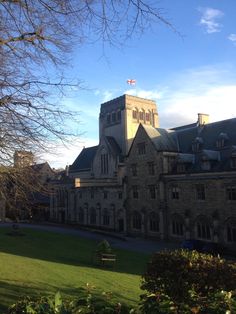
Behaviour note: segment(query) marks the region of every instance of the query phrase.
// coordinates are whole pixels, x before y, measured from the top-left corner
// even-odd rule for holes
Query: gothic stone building
[[[132,96],[124,95],[101,105],[99,124],[99,145],[83,149],[69,169],[68,173],[55,182],[55,192],[52,197],[51,204],[51,219],[90,227],[101,228],[138,236],[153,237],[161,239],[180,240],[188,238],[194,238],[222,243],[232,248],[236,245],[236,118],[209,124],[209,115],[199,114],[197,123],[170,129],[159,128],[157,109],[156,104],[152,101]]]

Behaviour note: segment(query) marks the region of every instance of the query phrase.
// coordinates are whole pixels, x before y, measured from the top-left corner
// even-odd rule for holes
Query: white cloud
[[[108,91],[103,91],[102,93],[103,99],[102,97],[102,102],[106,102],[112,99],[113,95],[113,93],[112,92],[107,90]]]
[[[65,145],[61,143],[54,143],[52,152],[45,153],[41,154],[40,159],[42,161],[47,161],[53,169],[54,168],[65,168],[66,165],[69,165],[73,163],[83,148],[93,146],[98,144],[98,139],[92,139],[81,136],[81,138],[79,138],[70,142]]]
[[[209,8],[200,8],[199,10],[202,14],[200,21],[200,26],[201,24],[204,28],[205,27],[207,33],[209,34],[217,32],[220,32],[221,30],[222,25],[218,22],[219,19],[223,17],[224,13],[221,11],[217,9]]]
[[[191,123],[197,121],[197,113],[206,113],[210,115],[210,122],[236,117],[235,103],[236,95],[236,84],[234,85],[228,85],[216,86],[207,90],[203,93],[199,95],[197,90],[196,93],[180,92],[175,93],[168,99],[169,105],[166,103],[166,108],[160,113],[161,125],[163,127],[170,127],[177,126],[182,124]]]
[[[234,45],[236,45],[236,34],[233,33],[229,35],[228,38],[229,40],[233,42]]]
[[[208,68],[204,68],[186,71],[170,82],[169,88],[162,100],[159,103],[159,114],[161,127],[167,128],[190,123],[197,121],[197,113],[206,113],[210,115],[210,122],[236,117],[235,101],[236,97],[236,77],[232,77],[226,66],[223,66],[221,70],[220,67]],[[175,84],[177,80],[179,84]]]
[[[144,98],[156,100],[162,98],[162,93],[160,91],[156,90],[152,90],[136,89],[133,88],[133,89],[126,90],[124,93],[130,95],[139,97]]]
[[[174,77],[169,77],[168,84],[160,85],[152,90],[138,89],[133,88],[125,91],[128,94],[144,98],[152,99],[157,101],[160,122],[160,126],[164,128],[170,128],[190,123],[197,122],[197,113],[206,113],[210,115],[210,122],[236,117],[236,107],[235,103],[236,97],[236,70],[229,64],[221,64],[213,66],[208,66],[186,70],[176,74]],[[95,138],[87,138],[83,136],[66,147],[60,144],[57,144],[53,154],[44,154],[44,160],[48,161],[52,167],[64,167],[68,164],[72,164],[84,146],[88,147],[93,146],[98,144],[98,132],[95,132]],[[92,119],[87,116],[85,122],[89,137],[91,135],[91,129],[94,124],[98,124],[101,97],[106,94],[108,98],[105,100],[111,100],[112,98],[120,96],[121,92],[105,93],[101,90],[99,96],[96,100],[96,112],[97,116]],[[86,105],[89,109],[89,100]]]

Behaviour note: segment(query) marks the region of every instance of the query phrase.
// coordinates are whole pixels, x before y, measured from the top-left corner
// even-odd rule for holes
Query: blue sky
[[[63,105],[80,111],[78,129],[83,135],[66,148],[59,144],[55,155],[44,156],[53,167],[64,167],[73,162],[83,147],[87,147],[98,144],[98,120],[100,104],[126,93],[155,100],[157,103],[160,121],[160,127],[168,128],[196,121],[198,112],[209,113],[211,122],[236,117],[236,23],[235,19],[236,5],[236,0],[163,0],[158,2],[158,6],[164,9],[164,15],[173,25],[181,35],[179,35],[165,25],[157,24],[140,36],[132,38],[120,48],[105,46],[105,52],[101,43],[87,44],[75,49],[72,55],[72,64],[68,71],[70,75],[82,81],[85,88],[76,90],[67,98],[63,100]],[[136,80],[136,87],[130,87],[125,81],[130,78]]]

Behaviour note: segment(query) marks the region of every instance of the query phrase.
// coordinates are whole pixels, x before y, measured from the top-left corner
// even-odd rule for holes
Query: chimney
[[[198,124],[201,126],[209,123],[209,116],[208,114],[198,113]]]
[[[69,166],[67,165],[65,169],[65,175],[68,176],[69,176]]]

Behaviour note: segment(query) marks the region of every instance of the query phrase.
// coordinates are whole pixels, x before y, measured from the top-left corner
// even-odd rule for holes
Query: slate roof
[[[169,130],[173,130],[178,131],[180,130],[192,128],[197,126],[198,124],[198,122],[197,122],[190,124],[177,127],[172,128]]]
[[[51,168],[49,164],[47,163],[49,162],[43,162],[45,163],[35,164],[30,166],[33,170],[38,171],[42,170],[44,167],[44,166],[48,166],[47,167]]]
[[[70,171],[86,171],[91,169],[92,162],[97,151],[98,147],[98,144],[97,146],[93,146],[88,148],[84,148],[78,156],[72,165],[70,165],[69,170]]]
[[[192,142],[198,137],[202,139],[203,149],[216,150],[216,143],[217,139],[221,138],[222,133],[226,134],[228,138],[227,142],[227,146],[231,146],[236,144],[236,118],[229,119],[220,121],[212,123],[206,124],[203,126],[198,126],[192,127],[185,129],[181,129],[176,131],[178,142],[178,146],[181,152],[186,153],[192,153]]]
[[[220,155],[219,151],[206,150],[202,150],[202,156],[203,156],[205,160],[213,160],[217,161],[220,160]]]
[[[180,153],[179,155],[178,153],[178,157],[177,159],[179,163],[193,163],[194,161],[194,154],[186,154]]]
[[[177,143],[175,137],[175,132],[171,130],[160,128],[158,128],[156,129],[151,126],[142,125],[145,130],[147,134],[155,146],[158,151],[168,151],[173,152],[177,151]]]

